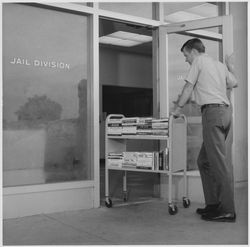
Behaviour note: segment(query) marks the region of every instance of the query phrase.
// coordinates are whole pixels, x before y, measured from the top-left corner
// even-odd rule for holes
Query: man
[[[231,165],[226,162],[226,146],[225,142],[230,129],[232,112],[229,100],[227,96],[227,88],[231,89],[237,86],[232,64],[231,57],[226,57],[226,66],[218,61],[214,60],[205,53],[205,47],[200,39],[195,38],[187,41],[182,47],[181,50],[191,67],[185,80],[186,82],[172,115],[176,116],[180,115],[181,109],[189,99],[193,92],[196,103],[201,106],[203,135],[203,143],[197,161],[201,177],[206,206],[203,208],[199,208],[195,211],[200,215],[203,220],[227,222],[235,222],[236,218],[234,203],[233,169]]]

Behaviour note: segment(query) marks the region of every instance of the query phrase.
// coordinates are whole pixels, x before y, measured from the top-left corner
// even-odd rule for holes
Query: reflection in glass
[[[201,19],[214,17],[219,16],[221,5],[217,3],[195,2],[166,2],[168,3],[164,3],[164,21],[171,23],[182,22]]]
[[[169,107],[170,113],[174,108],[185,84],[184,80],[188,72],[190,66],[186,61],[185,63],[185,58],[180,50],[182,46],[185,42],[193,37],[187,35],[174,33],[168,35],[168,74],[169,82],[168,80],[169,98]],[[192,170],[197,169],[197,159],[200,149],[202,142],[202,132],[201,123],[188,123],[188,131],[187,158],[188,156],[187,165],[187,169]],[[204,44],[206,49],[206,53],[218,61],[220,55],[219,50],[221,46],[220,42],[205,39],[201,39]],[[195,102],[193,96],[184,107],[182,111],[186,116],[190,118],[197,117],[201,116],[200,108]]]
[[[185,35],[173,33],[168,35],[168,45],[169,43],[168,52],[169,50],[168,59],[168,72],[169,80],[168,84],[169,90],[169,105],[170,113],[173,109],[182,91],[182,89],[185,84],[184,80],[188,72],[190,66],[186,61],[185,63],[185,58],[180,50],[182,46],[185,42],[193,37]],[[219,59],[219,42],[209,40],[201,39],[204,44],[206,48],[206,53],[212,57],[217,60]],[[183,109],[183,113],[187,116],[200,116],[200,108],[196,104],[193,98],[187,103]]]
[[[203,141],[202,134],[202,127],[200,123],[194,124],[196,123],[188,123],[187,132],[187,170],[196,170],[198,169],[197,162],[198,155]]]
[[[99,4],[99,8],[105,10],[111,11],[119,13],[131,15],[145,18],[152,19],[152,3],[148,2],[141,2],[137,3],[133,2],[100,2]]]
[[[88,93],[87,68],[87,17],[37,8],[20,4],[7,4],[3,5],[3,180],[4,186],[13,186],[90,179],[89,143],[87,134],[89,130],[87,128],[89,120],[87,93]]]

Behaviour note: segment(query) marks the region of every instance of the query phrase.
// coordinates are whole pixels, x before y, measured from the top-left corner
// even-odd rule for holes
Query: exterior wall
[[[85,209],[89,209],[94,207],[94,183],[91,181],[80,181],[80,182],[43,185],[24,186],[5,188],[3,191],[3,219],[22,217],[44,213],[50,213]]]
[[[248,147],[247,120],[248,113],[247,104],[248,106],[247,97],[247,86],[248,82],[247,67],[247,2],[242,2],[236,3],[230,3],[230,13],[233,17],[234,50],[235,62],[235,68],[237,75],[239,85],[237,89],[234,90],[235,100],[235,110],[234,108],[235,116],[235,156],[235,180],[238,182],[247,180],[247,170],[248,160],[247,145]]]

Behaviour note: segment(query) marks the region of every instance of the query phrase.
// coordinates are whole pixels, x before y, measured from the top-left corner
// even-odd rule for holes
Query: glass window
[[[143,2],[138,3],[134,2],[133,3],[123,2],[100,2],[99,4],[99,8],[105,10],[121,13],[145,18],[152,19],[152,3],[148,2],[143,3]]]
[[[87,67],[88,61],[88,17],[50,10],[19,4],[4,3],[3,8],[3,182],[4,186],[13,186],[90,179],[91,175],[89,138],[87,133],[91,132],[89,126],[89,90],[88,71]]]
[[[181,3],[173,2],[166,2],[168,3],[164,3],[164,21],[171,23],[181,22],[195,20],[214,17],[221,15],[222,11],[222,6],[224,6],[220,3],[216,3],[196,2],[179,2]]]
[[[185,58],[183,54],[180,50],[182,46],[185,42],[193,37],[186,35],[176,33],[168,35],[168,48],[169,52],[168,59],[169,92],[169,100],[170,112],[173,111],[176,101],[180,94],[185,83],[184,80],[188,72],[190,66],[186,61],[185,63]],[[214,59],[219,60],[219,50],[221,42],[204,39],[201,39],[204,44],[206,48],[206,53],[213,57]],[[183,109],[183,113],[188,117],[197,116],[201,115],[199,106],[194,103],[193,98],[185,105]]]

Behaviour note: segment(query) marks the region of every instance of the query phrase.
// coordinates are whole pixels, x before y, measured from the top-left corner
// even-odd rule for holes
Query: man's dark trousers
[[[198,165],[201,176],[205,200],[206,205],[220,203],[220,206],[223,212],[228,213],[235,213],[234,200],[234,189],[233,168],[231,162],[226,162],[226,139],[230,129],[232,114],[231,106],[215,106],[211,105],[202,110],[203,143],[198,158]]]

